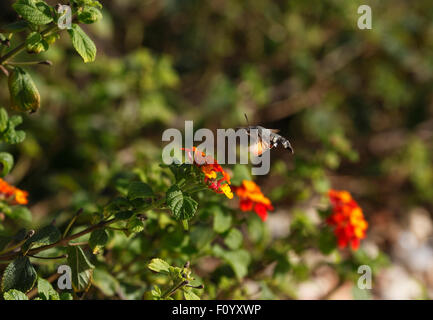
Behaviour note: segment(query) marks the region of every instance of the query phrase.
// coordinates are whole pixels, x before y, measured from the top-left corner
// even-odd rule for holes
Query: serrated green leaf
[[[166,193],[166,200],[167,204],[171,211],[174,217],[178,220],[190,220],[194,215],[198,207],[198,203],[193,199],[189,196],[185,195],[179,188],[177,185],[173,185]]]
[[[27,111],[32,113],[37,111],[40,106],[40,96],[37,88],[30,75],[23,69],[19,67],[15,67],[11,73],[10,73],[8,82],[10,97],[11,97],[12,107],[20,111]]]
[[[7,175],[10,171],[12,168],[14,164],[14,160],[11,154],[4,152],[0,152],[0,176],[3,177]]]
[[[37,274],[35,270],[28,257],[23,256],[17,258],[7,266],[4,272],[2,279],[1,287],[3,292],[9,291],[11,289],[16,289],[26,293],[32,289],[37,279]]]
[[[153,258],[147,267],[151,270],[160,273],[158,272],[170,273],[170,265],[166,262],[164,260],[157,258]]]
[[[192,290],[184,290],[184,294],[185,300],[200,300],[200,297],[195,294]]]
[[[90,262],[84,253],[80,246],[69,246],[67,249],[68,259],[67,257],[68,264],[71,268],[72,276],[72,286],[75,292],[81,292],[87,290],[91,284],[91,282],[94,266]]]
[[[127,232],[127,236],[128,236],[133,233],[138,233],[144,230],[144,222],[140,219],[138,217],[134,217],[128,221],[127,227],[128,231]]]
[[[73,24],[71,28],[67,30],[71,38],[72,43],[75,49],[80,55],[83,59],[85,63],[94,61],[95,59],[97,50],[95,45],[91,39],[88,36],[77,24]]]
[[[153,196],[154,196],[154,194],[151,187],[147,184],[142,182],[132,182],[128,187],[128,191],[127,195],[128,199],[132,200],[140,198],[149,198]]]
[[[50,7],[42,2],[35,3],[30,0],[19,0],[12,5],[15,11],[26,20],[34,24],[39,25],[45,25],[53,21],[51,14]]]
[[[94,254],[98,253],[107,243],[109,238],[108,232],[104,229],[97,229],[91,233],[89,240],[89,245],[92,249]]]
[[[100,10],[94,7],[85,7],[82,11],[78,12],[77,17],[78,19],[81,23],[90,24],[94,23],[101,19],[102,19],[102,14]]]
[[[30,248],[35,248],[54,243],[60,240],[61,236],[61,234],[58,228],[53,225],[49,225],[39,230],[30,238],[26,241],[22,247],[22,250],[25,251],[32,249]]]
[[[26,294],[18,290],[13,289],[4,293],[3,298],[4,296],[4,300],[29,300]]]
[[[38,292],[39,295],[42,300],[60,300],[59,294],[55,291],[51,284],[51,283],[44,279],[39,277],[38,280],[37,284]]]

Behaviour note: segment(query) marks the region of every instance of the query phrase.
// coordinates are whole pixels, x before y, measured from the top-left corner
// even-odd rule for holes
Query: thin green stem
[[[43,60],[39,61],[31,61],[21,62],[11,61],[5,62],[5,64],[12,65],[46,65],[51,66],[52,64],[52,62],[48,60]]]
[[[113,223],[119,221],[114,218],[109,220],[103,221],[97,224],[93,225],[82,231],[72,235],[66,238],[64,238],[54,243],[29,250],[27,253],[29,255],[33,255],[45,250],[59,246],[67,246],[69,243],[69,241],[76,239],[97,229],[105,227]],[[17,252],[18,253],[12,253],[0,256],[0,260],[12,260],[21,253]]]
[[[34,230],[30,230],[27,234],[25,238],[12,246],[5,249],[1,251],[0,250],[0,255],[2,255],[10,252],[16,249],[17,248],[22,246],[27,240],[33,236],[35,232]]]
[[[74,224],[78,217],[83,211],[83,210],[81,207],[75,214],[69,223],[65,230],[63,234],[63,237],[61,238],[65,238],[67,235],[73,224]]]
[[[64,255],[52,257],[45,257],[33,255],[27,255],[27,256],[38,259],[53,260],[66,258],[68,257],[66,254]]]
[[[13,49],[11,50],[1,57],[0,58],[0,64],[4,64],[5,63],[10,59],[17,55],[18,54],[26,48],[26,43],[25,41]],[[59,27],[55,24],[52,25],[40,32],[42,33],[39,33],[43,36],[47,35],[49,33]]]
[[[165,299],[167,298],[177,291],[177,290],[186,285],[189,283],[187,280],[185,280],[181,282],[176,284],[172,287],[167,290],[162,296],[163,299]]]

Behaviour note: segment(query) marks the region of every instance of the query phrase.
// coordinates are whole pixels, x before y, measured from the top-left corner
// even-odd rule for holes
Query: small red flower
[[[230,177],[228,173],[224,171],[214,158],[205,154],[204,152],[200,152],[195,146],[191,149],[181,149],[186,151],[189,158],[196,166],[198,166],[205,175],[204,181],[208,186],[212,190],[218,193],[225,194],[229,199],[233,199],[233,194],[230,187]],[[221,178],[217,179],[220,174]]]
[[[7,182],[0,178],[0,199],[2,199],[6,200],[11,204],[23,204],[23,205],[28,203],[28,193],[25,191],[10,185]]]
[[[328,194],[333,210],[332,214],[327,218],[327,222],[329,225],[334,227],[334,233],[337,237],[338,247],[343,248],[349,245],[355,250],[359,249],[361,239],[365,238],[368,224],[364,218],[362,210],[351,196],[349,192],[345,191],[340,191],[331,189]]]
[[[259,217],[264,221],[266,220],[268,215],[268,211],[274,209],[269,199],[263,195],[259,186],[255,183],[253,181],[243,180],[242,185],[238,187],[233,187],[236,194],[240,199],[239,207],[241,211],[250,211],[254,210]]]

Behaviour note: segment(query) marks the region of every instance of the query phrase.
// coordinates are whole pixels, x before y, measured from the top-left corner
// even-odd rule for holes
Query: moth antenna
[[[248,127],[250,126],[249,123],[249,121],[246,113],[244,113],[244,115],[246,119]]]

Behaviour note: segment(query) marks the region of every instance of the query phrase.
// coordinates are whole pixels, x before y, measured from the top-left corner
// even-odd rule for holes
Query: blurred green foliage
[[[374,270],[387,262],[382,253],[374,259],[361,250],[355,254],[336,251],[328,232],[309,212],[327,204],[323,196],[330,187],[350,190],[363,208],[367,220],[374,221],[375,211],[389,210],[402,217],[413,206],[423,206],[433,212],[433,138],[432,53],[433,45],[433,7],[430,1],[347,1],[335,0],[283,1],[112,0],[103,2],[103,18],[95,24],[83,26],[98,48],[96,61],[86,64],[77,56],[65,34],[40,57],[53,61],[54,67],[38,66],[28,70],[40,91],[41,109],[33,115],[21,114],[24,120],[19,128],[27,133],[27,139],[19,145],[2,145],[2,151],[10,152],[16,161],[10,177],[29,193],[34,226],[45,225],[55,217],[58,225],[65,225],[74,211],[85,208],[76,223],[81,226],[94,221],[105,206],[119,195],[124,195],[131,180],[147,183],[156,194],[165,192],[173,177],[167,169],[160,167],[162,130],[170,127],[183,128],[185,120],[194,120],[195,128],[226,128],[246,125],[243,114],[247,113],[251,122],[277,129],[293,143],[295,157],[282,150],[273,151],[270,175],[255,178],[280,213],[290,220],[290,226],[283,235],[277,236],[253,214],[240,215],[230,203],[222,205],[220,195],[198,193],[199,207],[188,234],[167,211],[153,210],[146,213],[147,221],[129,221],[126,229],[137,228],[131,235],[109,230],[105,250],[94,257],[95,273],[87,298],[141,299],[144,293],[162,296],[152,285],[166,284],[166,278],[151,274],[146,266],[155,256],[179,267],[189,260],[199,282],[206,286],[201,298],[250,298],[252,294],[242,279],[254,281],[259,288],[258,299],[297,298],[296,285],[308,279],[320,265],[312,265],[305,256],[312,252],[324,256],[342,279],[355,279],[359,264],[371,264]],[[357,8],[362,4],[371,5],[373,13],[373,30],[359,30]],[[0,3],[2,24],[14,21],[16,16],[8,3]],[[2,77],[3,84],[0,88],[0,106],[11,106],[6,77]],[[37,268],[45,278],[55,271],[55,263],[41,263]],[[14,234],[20,225],[12,222],[4,233]],[[11,42],[12,47],[26,39],[19,33]],[[242,169],[233,167],[234,181],[243,175]],[[23,53],[16,57],[24,61],[33,60],[31,55]],[[172,296],[181,299],[181,291]]]

